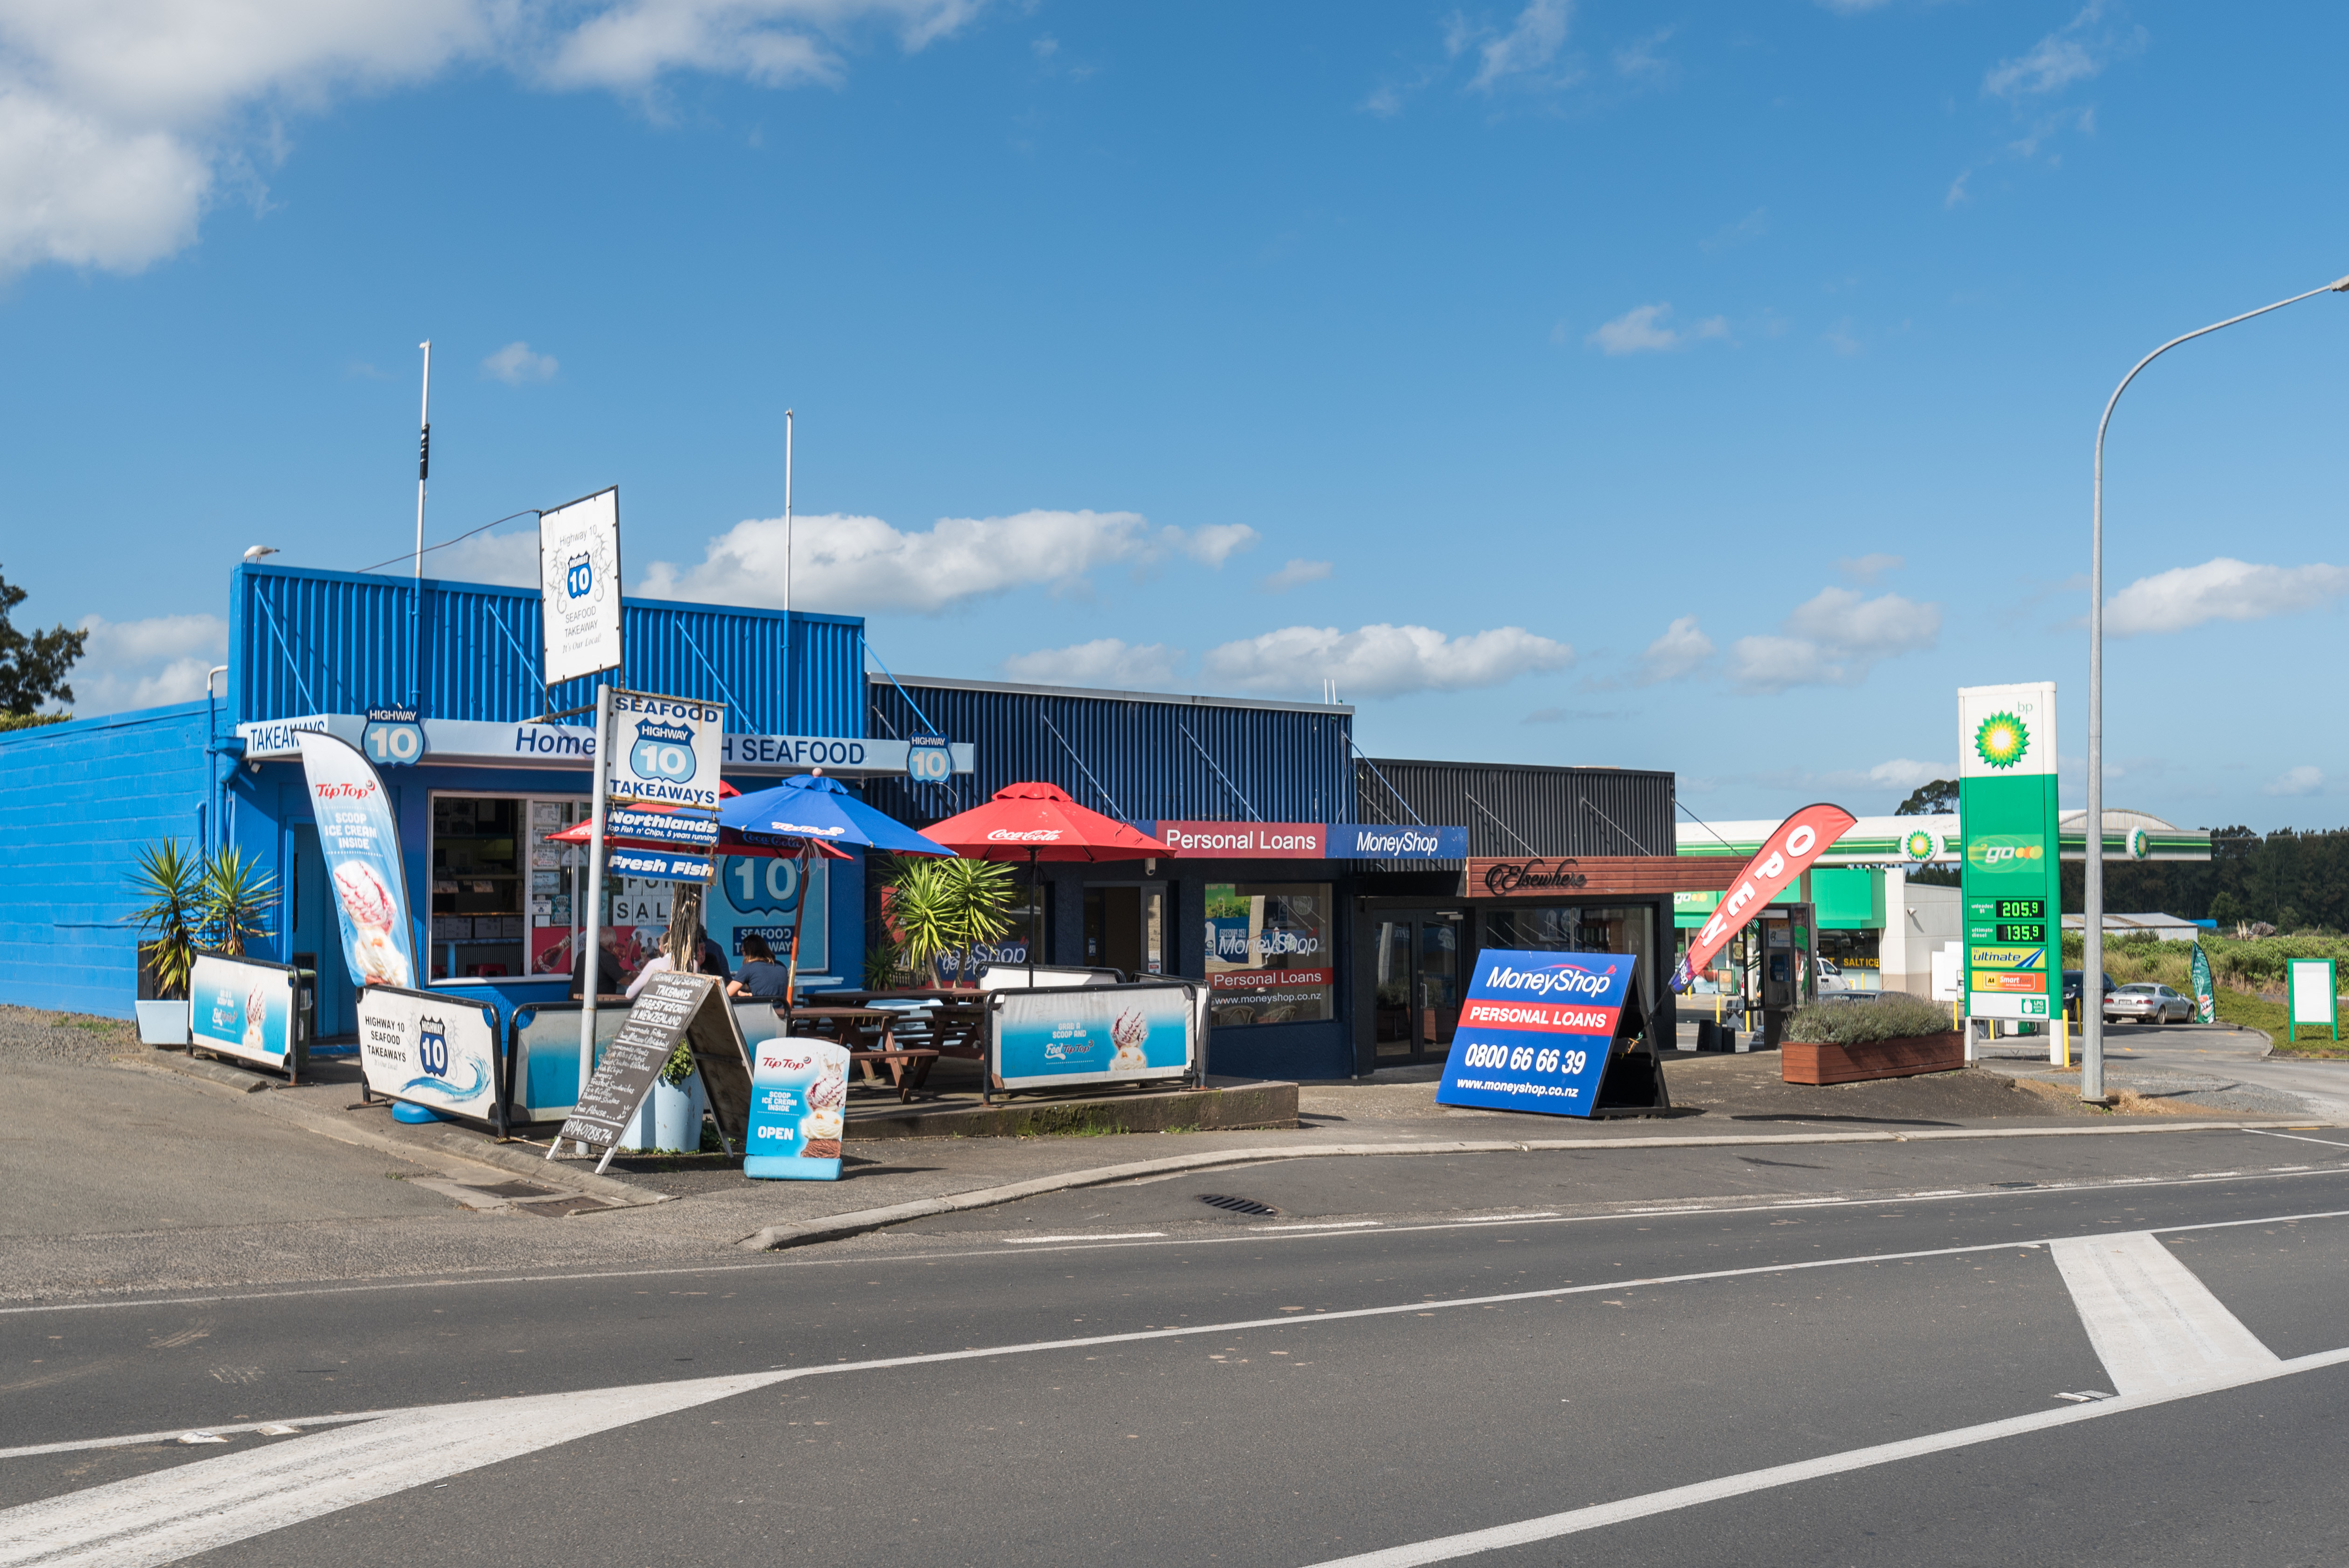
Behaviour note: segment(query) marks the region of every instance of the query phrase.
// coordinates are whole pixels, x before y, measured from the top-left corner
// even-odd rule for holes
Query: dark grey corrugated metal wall
[[[862,623],[855,618],[797,614],[788,623],[797,658],[785,656],[786,619],[780,612],[624,600],[626,662],[619,683],[633,689],[727,702],[730,730],[861,737],[864,717]],[[319,712],[350,712],[406,700],[411,693],[415,603],[409,579],[244,565],[235,578],[232,621],[233,708],[239,722]],[[592,704],[593,682],[578,680],[543,691],[537,681],[541,604],[535,592],[425,580],[421,588],[423,709],[427,716],[509,722]]]
[[[1666,855],[1674,853],[1675,774],[1666,772],[1492,765],[1381,758],[1361,764],[1359,782],[1364,821],[1409,822],[1413,817],[1429,825],[1465,825],[1472,856]]]
[[[978,773],[943,787],[876,779],[864,791],[873,805],[911,822],[928,823],[978,805],[1007,783],[1034,779],[1059,785],[1081,804],[1123,820],[1351,821],[1356,807],[1349,714],[977,689],[910,683],[904,691],[877,678],[871,685],[871,735],[899,738],[926,730],[976,745]]]

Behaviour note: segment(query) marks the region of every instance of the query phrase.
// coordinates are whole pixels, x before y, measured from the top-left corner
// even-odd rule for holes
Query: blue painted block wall
[[[124,881],[141,844],[174,835],[195,849],[216,825],[206,823],[207,769],[220,761],[206,755],[208,706],[198,702],[0,734],[0,1003],[131,1017],[138,983],[137,932],[127,918],[140,902]]]

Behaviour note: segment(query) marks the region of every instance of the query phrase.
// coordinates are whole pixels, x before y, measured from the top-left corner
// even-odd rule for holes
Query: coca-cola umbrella
[[[1080,805],[1056,786],[1041,782],[1020,782],[999,789],[988,802],[925,830],[926,836],[968,858],[1028,861],[1030,913],[1030,969],[1032,986],[1038,946],[1037,864],[1040,861],[1092,861],[1174,857],[1175,850],[1130,826]]]

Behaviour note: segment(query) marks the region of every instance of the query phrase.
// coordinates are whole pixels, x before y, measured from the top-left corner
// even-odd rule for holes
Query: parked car
[[[2080,1022],[2083,977],[2084,971],[2067,969],[2063,971],[2063,1011],[2065,1017],[2075,1023]],[[2117,985],[2107,972],[2103,976],[2103,990],[2107,998],[2117,990]]]
[[[1833,962],[1823,957],[1814,957],[1816,975],[1816,995],[1823,996],[1850,993],[1853,989],[1844,978],[1839,966]]]
[[[2107,995],[2105,1000],[2106,1022],[2135,1021],[2158,1024],[2192,1021],[2195,1009],[2193,1000],[2162,985],[2152,983],[2131,983]]]

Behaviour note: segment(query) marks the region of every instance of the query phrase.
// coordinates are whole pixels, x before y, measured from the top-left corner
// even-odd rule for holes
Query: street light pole
[[[2088,777],[2085,829],[2082,1099],[2104,1101],[2102,987],[2103,978],[2103,690],[2104,548],[2103,507],[2104,449],[2107,428],[2119,397],[2135,377],[2157,357],[2183,343],[2327,292],[2349,293],[2349,276],[2176,337],[2147,355],[2122,378],[2107,403],[2097,430],[2095,451],[2091,572]]]

